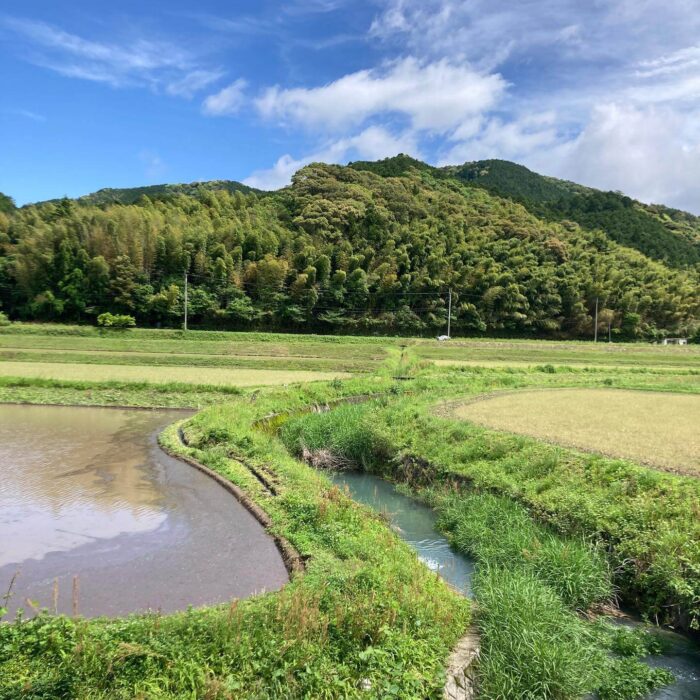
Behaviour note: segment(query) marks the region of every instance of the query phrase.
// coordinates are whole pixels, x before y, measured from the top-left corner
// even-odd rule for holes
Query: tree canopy
[[[12,318],[77,321],[93,320],[105,312],[134,316],[140,324],[178,325],[183,311],[184,275],[189,275],[189,322],[204,326],[352,332],[435,333],[445,327],[448,289],[453,290],[453,333],[499,333],[577,337],[591,333],[596,299],[606,321],[620,337],[686,332],[698,321],[698,270],[689,265],[681,269],[644,255],[636,244],[646,234],[632,222],[616,236],[603,228],[597,213],[610,207],[604,192],[599,208],[592,199],[583,207],[558,199],[546,213],[535,209],[542,202],[520,202],[405,156],[374,164],[356,164],[346,167],[312,163],[295,174],[291,186],[271,194],[230,187],[176,186],[136,198],[57,200],[0,212],[0,305]],[[661,208],[647,216],[667,219],[684,231],[667,234],[683,240],[695,224],[693,216]],[[614,201],[614,208],[641,212],[636,203]]]

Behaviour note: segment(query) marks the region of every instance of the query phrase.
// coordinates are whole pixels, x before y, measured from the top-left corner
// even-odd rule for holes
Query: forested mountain
[[[79,202],[86,204],[110,204],[114,203],[131,204],[138,202],[143,195],[153,200],[166,200],[180,194],[196,197],[201,193],[206,191],[221,190],[233,193],[239,191],[247,194],[260,191],[245,185],[239,182],[226,180],[213,180],[215,181],[196,182],[184,184],[168,184],[154,185],[131,188],[105,188],[79,198]]]
[[[553,220],[569,219],[589,228],[599,228],[619,243],[635,248],[649,256],[676,267],[694,266],[700,263],[700,217],[661,206],[646,205],[616,192],[603,192],[564,181],[539,175],[513,163],[493,160],[466,164],[461,167],[447,170],[454,176],[498,194],[521,202],[536,215]]]
[[[0,212],[8,214],[12,213],[14,211],[15,207],[14,201],[8,196],[0,192]]]
[[[436,176],[458,179],[468,184],[521,203],[534,215],[552,221],[574,221],[587,228],[602,230],[614,240],[674,267],[690,267],[700,265],[700,217],[658,205],[645,205],[617,192],[604,192],[566,181],[540,175],[518,164],[500,160],[479,161],[437,169],[403,155],[383,161],[354,163],[352,167],[371,171],[385,176],[398,175],[413,167],[432,170]]]
[[[349,167],[313,164],[297,172],[291,186],[270,194],[247,191],[228,182],[158,188],[150,198],[142,188],[118,191],[129,195],[46,202],[0,212],[0,305],[13,318],[88,321],[103,311],[133,314],[141,324],[178,325],[182,314],[185,271],[189,280],[189,315],[192,323],[225,328],[280,328],[323,331],[434,333],[445,328],[448,288],[453,292],[453,333],[498,332],[577,338],[591,334],[596,298],[601,324],[621,338],[693,332],[700,310],[697,268],[674,268],[618,243],[612,233],[578,225],[572,216],[536,215],[536,181],[521,185],[518,196],[496,196],[492,173],[488,188],[477,185],[483,176],[467,177],[476,164],[459,169],[437,169],[404,156],[375,163],[356,163]],[[649,210],[647,216],[661,222],[665,216],[683,232],[672,234],[670,224],[660,224],[666,233],[684,241],[696,218],[668,209]],[[571,184],[573,197],[592,192]]]

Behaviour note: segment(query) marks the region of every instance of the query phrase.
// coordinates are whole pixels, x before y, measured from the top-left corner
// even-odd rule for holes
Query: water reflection
[[[0,406],[0,446],[3,469],[0,484],[0,525],[3,535],[3,546],[0,552],[0,566],[41,558],[50,552],[69,550],[84,543],[125,533],[142,532],[157,529],[166,520],[166,496],[163,490],[162,465],[149,459],[144,449],[144,438],[160,426],[181,416],[173,412],[139,412],[123,410],[17,406]]]
[[[27,608],[27,598],[44,607],[53,607],[54,585],[59,586],[58,609],[64,612],[73,611],[72,579],[78,575],[80,584],[79,612],[87,615],[117,614],[150,608],[169,610],[245,596],[257,591],[276,589],[286,581],[286,572],[272,540],[241,505],[209,477],[164,454],[157,445],[155,434],[164,426],[184,416],[182,412],[39,406],[0,406],[0,587],[4,591],[18,570],[9,609]]]

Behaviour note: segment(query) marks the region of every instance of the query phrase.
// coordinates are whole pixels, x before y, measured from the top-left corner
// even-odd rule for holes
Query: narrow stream
[[[347,486],[351,496],[354,500],[388,516],[392,529],[417,552],[419,559],[432,570],[436,572],[453,587],[468,597],[472,596],[471,579],[474,569],[474,561],[452,549],[446,537],[436,529],[436,515],[433,509],[413,499],[398,492],[392,483],[371,474],[359,472],[344,471],[326,473],[332,482],[343,489]]]
[[[468,596],[472,596],[471,579],[474,569],[474,560],[452,549],[446,537],[438,531],[435,524],[437,517],[432,509],[398,492],[395,486],[389,482],[371,474],[358,472],[326,472],[332,482],[342,489],[347,487],[352,498],[356,501],[386,515],[393,529],[417,552],[419,559],[431,569],[437,572],[451,585]],[[672,672],[677,680],[673,685],[663,688],[648,696],[648,700],[700,700],[700,647],[683,636],[664,630],[659,632],[663,637],[667,647],[663,655],[651,657],[647,660],[650,665],[664,668]],[[625,624],[635,625],[639,624],[631,621]]]

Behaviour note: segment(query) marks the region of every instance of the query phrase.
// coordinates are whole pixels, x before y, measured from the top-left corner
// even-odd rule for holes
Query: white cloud
[[[87,39],[40,21],[6,17],[0,19],[0,24],[25,41],[22,49],[26,58],[32,63],[51,70],[64,76],[105,83],[117,88],[131,86],[149,87],[173,95],[188,97],[222,77],[222,70],[203,67],[195,55],[172,43],[141,38],[120,44]]]
[[[527,54],[531,60],[533,52],[546,48],[546,59],[550,63],[560,57],[591,59],[637,60],[695,42],[700,31],[700,16],[696,0],[616,0],[612,2],[583,2],[577,0],[450,0],[388,0],[371,25],[370,33],[375,39],[424,55],[462,55],[483,65],[495,66],[514,54]]]
[[[603,190],[619,190],[644,202],[665,204],[700,214],[700,140],[696,131],[700,122],[700,110],[690,117],[668,107],[655,105],[642,106],[619,102],[607,102],[594,107],[581,129],[574,133],[558,130],[558,116],[553,112],[516,116],[506,121],[496,118],[491,119],[472,137],[450,146],[439,160],[440,165],[457,164],[473,160],[500,158],[517,161],[540,173],[570,180]]]
[[[356,135],[331,142],[320,149],[304,157],[297,159],[288,154],[281,156],[271,168],[254,172],[251,176],[244,180],[244,184],[264,190],[274,190],[287,185],[296,171],[312,162],[338,163],[347,161],[351,157],[373,160],[395,155],[400,152],[409,153],[417,157],[420,156],[416,142],[412,134],[408,132],[399,136],[395,136],[385,129],[377,126],[370,126]]]
[[[655,77],[661,75],[666,75],[692,69],[697,69],[700,64],[700,46],[690,46],[650,60],[640,61],[638,75],[641,77]]]
[[[627,96],[634,101],[642,103],[681,102],[700,103],[700,46],[694,45],[639,62],[630,78],[632,85],[626,91]]]
[[[539,171],[604,189],[619,189],[645,201],[659,201],[700,213],[700,116],[700,14],[696,0],[622,0],[588,3],[575,0],[479,0],[389,0],[372,24],[371,35],[389,50],[410,51],[424,61],[436,61],[442,55],[459,56],[489,72],[498,68],[511,85],[494,108],[465,121],[438,146],[438,163],[454,163],[487,158],[502,158],[519,161]]]
[[[0,110],[5,114],[8,114],[22,117],[38,123],[44,122],[48,121],[44,115],[34,112],[30,110],[19,108],[8,108]]]
[[[605,190],[620,190],[643,201],[667,204],[700,213],[700,142],[688,133],[688,120],[671,109],[656,106],[640,107],[614,103],[597,106],[582,132],[574,139],[561,145],[551,164],[558,175]],[[700,111],[691,120],[697,123]],[[540,154],[539,162],[544,160]]]
[[[231,115],[237,113],[245,101],[245,97],[244,93],[248,83],[242,79],[238,79],[217,93],[210,95],[204,100],[202,108],[204,113],[211,116]]]
[[[439,160],[439,165],[459,164],[469,160],[477,160],[499,158],[521,161],[525,160],[533,154],[559,145],[561,139],[557,131],[556,114],[550,111],[541,113],[528,114],[507,120],[497,117],[493,117],[487,120],[467,138],[449,146],[447,151]]]
[[[482,73],[465,64],[455,64],[445,59],[429,63],[424,63],[407,56],[380,69],[364,70],[346,75],[322,87],[281,89],[277,87],[268,89],[256,102],[259,112],[265,117],[284,124],[291,123],[332,132],[359,125],[372,117],[398,115],[408,118],[413,129],[442,134],[457,128],[464,121],[493,107],[505,91],[506,83],[499,75]]]
[[[222,71],[197,69],[186,73],[182,78],[174,80],[166,86],[166,92],[171,95],[189,98],[223,77],[224,73]]]

